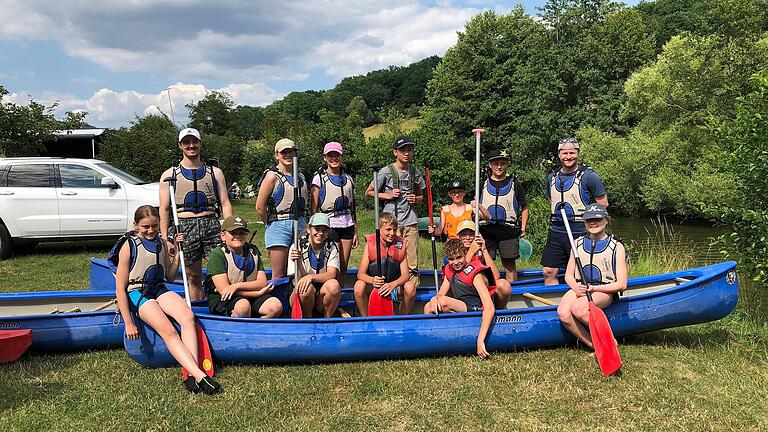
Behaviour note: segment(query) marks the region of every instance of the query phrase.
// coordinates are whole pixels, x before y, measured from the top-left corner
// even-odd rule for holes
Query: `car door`
[[[60,236],[95,235],[115,235],[123,233],[127,224],[127,205],[125,189],[121,187],[112,188],[101,185],[101,178],[108,176],[88,166],[76,164],[61,163],[55,165],[58,172],[57,193],[59,206],[60,228]]]
[[[9,168],[4,186],[0,187],[0,202],[3,206],[4,219],[7,225],[15,225],[15,230],[9,226],[9,230],[17,237],[54,237],[59,235],[58,205],[54,181],[53,169],[51,164],[41,163],[14,163]]]

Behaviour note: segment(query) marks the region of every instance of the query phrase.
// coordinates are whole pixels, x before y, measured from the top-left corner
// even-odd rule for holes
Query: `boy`
[[[517,280],[516,259],[520,257],[519,248],[519,238],[524,236],[528,220],[528,206],[523,189],[515,179],[506,175],[509,164],[508,152],[496,150],[491,153],[488,160],[488,165],[492,175],[485,181],[480,192],[480,207],[481,211],[480,232],[486,241],[491,261],[495,260],[497,251],[501,257],[502,264],[506,271],[506,279],[511,282]]]
[[[316,213],[310,219],[306,230],[308,235],[302,238],[300,244],[301,249],[300,253],[293,247],[290,252],[290,260],[294,262],[298,261],[299,278],[294,289],[298,290],[303,317],[311,317],[314,310],[323,313],[324,317],[329,318],[333,316],[339,304],[341,293],[341,286],[336,278],[340,267],[340,256],[337,242],[327,240],[330,229],[330,221],[328,215],[321,213]],[[293,308],[294,295],[289,295],[289,301]]]
[[[358,279],[354,286],[354,293],[360,316],[368,316],[368,299],[372,289],[368,285],[378,288],[380,296],[387,296],[402,286],[402,300],[400,304],[399,314],[409,314],[415,300],[416,286],[409,278],[409,271],[404,240],[396,235],[398,225],[393,213],[382,213],[379,219],[381,242],[380,246],[382,275],[378,274],[376,247],[376,235],[372,234],[365,237],[366,243],[358,270]]]
[[[221,227],[220,237],[223,245],[212,250],[208,263],[208,276],[204,285],[208,296],[209,311],[214,314],[236,317],[250,317],[273,318],[279,317],[282,312],[282,305],[279,299],[269,294],[274,287],[268,284],[260,254],[256,247],[245,241],[249,231],[245,220],[239,216],[232,215],[225,219]]]
[[[448,263],[444,270],[444,278],[438,294],[425,305],[424,310],[426,314],[482,311],[482,319],[477,341],[477,355],[484,359],[490,355],[485,346],[485,342],[495,311],[489,287],[493,277],[489,268],[482,265],[476,260],[467,264],[464,246],[460,239],[451,239],[446,242],[443,251]],[[447,295],[450,289],[452,297]]]
[[[465,203],[464,198],[466,194],[466,188],[464,183],[456,179],[450,183],[448,193],[452,203],[441,208],[440,215],[440,225],[434,229],[434,236],[439,237],[444,231],[449,239],[458,237],[458,225],[464,221],[471,221],[474,215],[473,206]],[[491,216],[483,215],[488,218]]]
[[[399,228],[398,232],[399,236],[405,239],[407,261],[409,272],[409,280],[417,287],[419,283],[418,264],[418,218],[413,207],[423,200],[423,191],[426,186],[425,180],[420,172],[411,165],[413,159],[415,143],[408,136],[401,136],[394,141],[393,148],[393,153],[396,159],[394,163],[379,171],[376,180],[376,190],[380,200],[386,200],[381,212],[394,213]],[[365,192],[367,196],[373,197],[374,187],[373,181]]]
[[[458,234],[458,239],[461,240],[465,253],[465,258],[468,263],[479,258],[479,263],[488,267],[491,271],[496,282],[495,292],[492,292],[491,296],[496,309],[506,309],[508,301],[511,295],[512,290],[510,282],[506,279],[501,278],[499,269],[486,248],[486,243],[481,234],[475,235],[475,222],[468,220],[460,223],[457,228]]]

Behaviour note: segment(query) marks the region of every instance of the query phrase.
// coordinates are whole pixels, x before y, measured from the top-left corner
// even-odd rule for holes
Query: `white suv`
[[[11,252],[14,244],[34,244],[41,241],[55,241],[88,238],[115,237],[133,228],[133,213],[141,204],[159,206],[159,183],[147,183],[102,161],[90,159],[48,158],[0,158],[0,259],[6,258]]]

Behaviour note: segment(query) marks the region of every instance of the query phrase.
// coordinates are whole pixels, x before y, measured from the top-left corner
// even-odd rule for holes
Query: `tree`
[[[190,119],[189,126],[198,129],[202,133],[218,135],[223,135],[235,128],[235,117],[233,113],[234,103],[230,95],[225,92],[217,91],[212,91],[207,93],[205,97],[196,103],[192,103],[185,105],[188,109],[190,114]]]
[[[146,181],[157,181],[164,170],[182,158],[178,145],[178,130],[168,117],[164,115],[148,115],[143,117],[138,117],[132,122],[130,127],[123,127],[117,130],[107,131],[101,147],[101,157],[106,161]]]

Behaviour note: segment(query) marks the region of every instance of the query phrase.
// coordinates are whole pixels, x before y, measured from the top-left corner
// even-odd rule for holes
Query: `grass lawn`
[[[735,313],[717,322],[650,333],[619,341],[624,364],[622,377],[603,379],[594,360],[575,347],[496,354],[486,361],[471,356],[428,359],[291,366],[223,366],[216,373],[226,392],[218,396],[189,395],[183,388],[179,368],[147,370],[137,365],[121,350],[55,355],[26,356],[16,363],[0,365],[0,431],[57,430],[279,430],[324,431],[376,429],[402,431],[474,430],[681,431],[768,430],[768,347],[768,325],[752,313],[744,295]],[[88,257],[105,255],[112,242],[42,244],[31,252],[0,262],[0,292],[88,288]],[[429,241],[422,239],[420,262],[422,269],[432,266]],[[256,219],[252,202],[242,202],[235,210],[251,221]],[[371,214],[361,214],[362,232],[372,232]],[[656,268],[669,267],[669,254],[659,254]],[[259,225],[255,242],[263,247],[263,226]],[[642,269],[651,268],[651,256],[643,258]],[[520,267],[536,267],[536,258]],[[360,248],[354,252],[352,262],[359,261]]]
[[[386,126],[384,123],[379,123],[368,127],[363,129],[364,137],[367,139],[375,138],[383,134],[385,130]],[[408,133],[414,130],[418,127],[421,122],[421,118],[408,118],[401,123],[400,127],[404,133]]]

